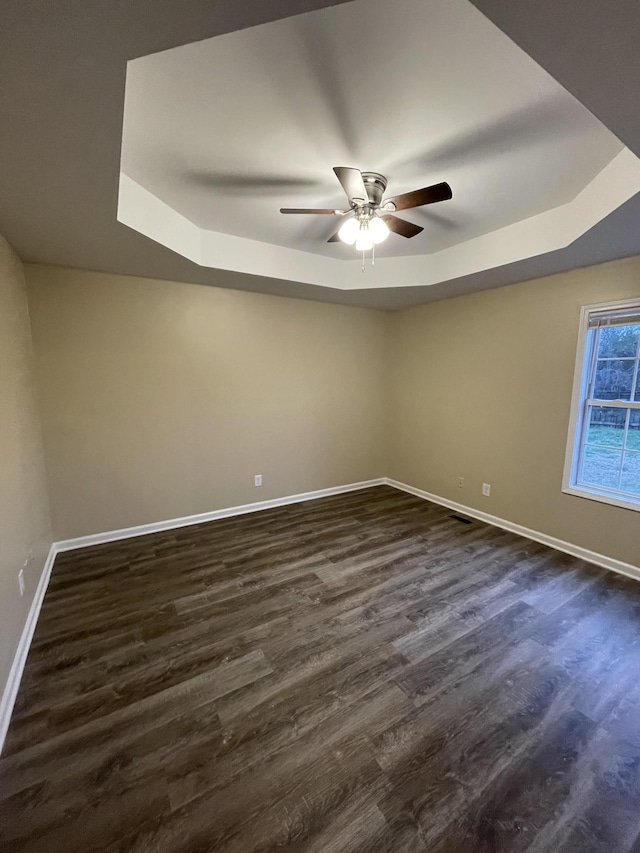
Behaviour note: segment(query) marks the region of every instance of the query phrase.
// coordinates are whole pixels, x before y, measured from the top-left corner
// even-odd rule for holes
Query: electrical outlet
[[[484,483],[482,485],[482,495],[485,496],[490,496],[491,491],[491,487],[490,484]]]
[[[25,586],[24,573],[22,569],[18,572],[18,583],[19,587],[20,595],[23,596],[25,591]]]
[[[458,486],[459,488],[463,488],[464,486],[464,477],[458,477]]]
[[[262,475],[257,473],[254,477],[254,484],[257,488],[258,487],[262,485]]]

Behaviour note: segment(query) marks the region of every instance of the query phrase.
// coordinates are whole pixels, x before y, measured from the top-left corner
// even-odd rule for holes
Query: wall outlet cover
[[[491,487],[490,484],[484,483],[482,485],[482,492],[483,496],[490,496],[491,491]]]
[[[262,484],[262,475],[257,473],[254,477],[254,483],[256,487],[261,486]]]

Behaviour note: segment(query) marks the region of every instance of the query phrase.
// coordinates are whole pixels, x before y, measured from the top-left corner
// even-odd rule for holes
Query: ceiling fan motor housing
[[[362,176],[371,206],[377,207],[381,205],[383,196],[387,186],[387,178],[380,174],[373,172],[362,172]]]

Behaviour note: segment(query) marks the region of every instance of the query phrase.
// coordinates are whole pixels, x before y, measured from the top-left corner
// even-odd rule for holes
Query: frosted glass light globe
[[[356,237],[355,244],[356,251],[367,251],[373,248],[374,241],[372,235],[370,232],[368,223],[365,220],[361,225]]]
[[[371,219],[369,226],[369,232],[373,241],[373,243],[378,244],[384,241],[389,235],[389,229],[385,221],[376,216]]]
[[[339,239],[343,242],[349,245],[353,245],[359,232],[359,221],[355,218],[349,218],[340,228],[338,234]]]

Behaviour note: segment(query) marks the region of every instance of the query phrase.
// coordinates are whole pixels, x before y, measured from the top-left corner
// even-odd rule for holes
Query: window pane
[[[633,360],[622,360],[606,361],[598,360],[597,365],[593,394],[595,398],[606,400],[631,400],[631,389],[635,364]]]
[[[638,339],[640,335],[640,324],[629,324],[631,325],[614,326],[601,328],[599,338],[598,352],[597,354],[599,358],[618,358],[636,355],[637,351]]]
[[[579,478],[581,482],[603,487],[617,489],[619,470],[622,455],[622,451],[585,445],[582,466]]]
[[[570,473],[570,479],[564,479],[565,488],[595,499],[615,503],[615,497],[640,510],[640,300],[623,303],[588,307],[588,322],[582,325],[584,361],[576,366],[576,391],[571,405],[577,426],[574,440],[569,439],[565,470]],[[578,380],[585,375],[588,370],[588,383],[578,385]]]
[[[623,463],[621,484],[620,488],[625,491],[630,492],[636,495],[640,495],[640,452],[625,452]]]
[[[625,445],[627,449],[636,450],[640,450],[640,410],[632,410],[630,414],[629,429]]]
[[[613,407],[591,406],[589,410],[589,419],[586,439],[587,443],[616,447],[622,447],[623,443],[627,409]]]

